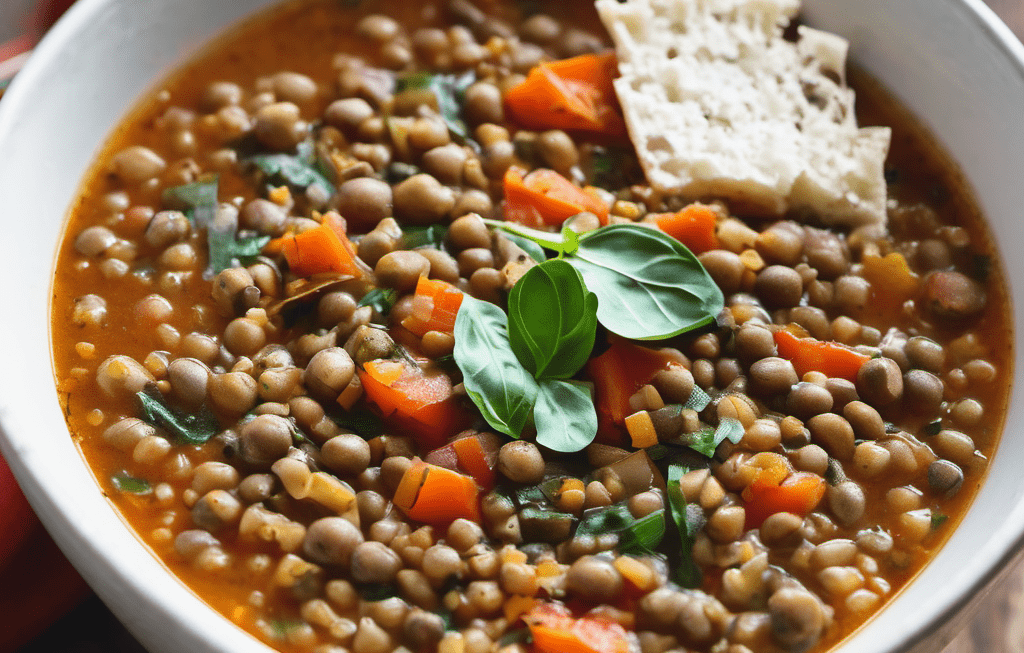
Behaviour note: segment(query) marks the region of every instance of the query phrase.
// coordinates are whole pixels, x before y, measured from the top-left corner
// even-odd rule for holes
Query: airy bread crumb
[[[620,76],[614,83],[638,157],[652,187],[697,198],[724,197],[735,210],[766,215],[809,212],[828,225],[885,225],[887,193],[883,167],[891,140],[888,127],[858,128],[854,111],[854,93],[844,82],[848,41],[838,36],[800,25],[796,43],[783,39],[783,32],[800,8],[796,0],[596,0],[597,9],[616,46]]]

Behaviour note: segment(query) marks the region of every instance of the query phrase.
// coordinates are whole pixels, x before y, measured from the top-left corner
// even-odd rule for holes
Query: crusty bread
[[[614,82],[633,143],[651,185],[695,198],[724,197],[738,210],[766,215],[813,213],[822,223],[855,226],[886,223],[886,191],[883,168],[890,141],[889,128],[857,128],[853,92],[845,83],[845,65],[848,43],[840,37],[800,25],[796,43],[783,39],[783,31],[800,8],[797,0],[596,0],[598,11],[616,46],[621,76]]]

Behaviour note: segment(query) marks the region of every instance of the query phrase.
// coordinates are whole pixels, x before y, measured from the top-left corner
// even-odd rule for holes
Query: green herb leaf
[[[218,229],[213,223],[208,230],[209,266],[215,274],[239,264],[250,264],[261,252],[263,248],[270,240],[270,236],[264,235],[252,235],[239,237],[234,229]]]
[[[574,452],[582,450],[594,440],[597,432],[597,416],[589,386],[581,382],[552,379],[545,379],[540,382],[534,410],[534,423],[537,429],[537,443],[559,452]]]
[[[280,185],[287,185],[292,188],[304,191],[311,186],[318,186],[324,190],[327,195],[334,195],[335,187],[317,166],[314,149],[311,141],[304,141],[297,146],[295,154],[282,153],[258,154],[249,157],[245,161],[259,169],[266,176],[269,183]]]
[[[741,422],[734,418],[721,418],[717,427],[706,427],[696,432],[682,435],[679,440],[688,447],[709,458],[713,456],[716,449],[726,439],[736,444],[743,438],[745,430]]]
[[[537,382],[516,356],[509,341],[507,315],[497,306],[465,295],[457,315],[454,329],[455,345],[454,354],[456,362],[463,374],[466,391],[485,419],[494,429],[518,439],[529,419],[539,392]]]
[[[220,431],[219,424],[214,416],[206,410],[187,414],[176,411],[167,406],[158,391],[148,392],[144,390],[136,394],[140,407],[141,418],[148,423],[164,430],[175,436],[179,441],[190,444],[203,444]]]
[[[600,228],[579,237],[579,250],[569,260],[581,273],[587,285],[599,298],[598,319],[609,331],[630,339],[647,340],[668,338],[712,323],[725,304],[722,292],[690,250],[677,240],[657,230],[634,225],[622,224]]]
[[[509,335],[512,348],[519,359],[537,379],[552,378],[569,378],[585,365],[594,346],[597,321],[598,300],[596,295],[588,291],[579,273],[569,264],[562,260],[550,260],[530,268],[511,290],[508,301]]]
[[[703,389],[696,385],[694,385],[691,391],[691,393],[683,407],[691,409],[697,412],[703,411],[710,403],[712,399]]]
[[[443,250],[448,228],[442,225],[435,224],[427,227],[413,226],[403,226],[403,243],[405,249],[414,249],[422,247],[431,247],[439,250]]]
[[[936,512],[931,515],[930,524],[931,530],[936,530],[942,526],[948,519],[948,516],[942,513]]]
[[[671,514],[677,526],[681,540],[681,560],[675,574],[677,583],[687,588],[696,588],[701,585],[703,573],[694,560],[692,551],[697,533],[701,530],[706,522],[703,510],[698,504],[688,504],[681,490],[680,478],[692,469],[674,464],[669,466],[666,487]]]
[[[385,432],[385,427],[381,418],[374,413],[364,409],[354,409],[341,416],[332,417],[332,420],[340,427],[351,431],[367,440],[372,439],[381,435]]]
[[[432,91],[436,97],[438,110],[450,132],[463,142],[469,138],[469,131],[461,115],[466,89],[476,80],[474,71],[470,71],[458,75],[450,74],[413,73],[404,76],[397,81],[397,92],[416,89],[427,89]]]
[[[210,177],[193,183],[172,187],[164,190],[161,199],[162,204],[170,209],[184,211],[192,223],[200,227],[206,227],[213,221],[218,203],[218,177],[214,175]]]
[[[389,288],[374,288],[365,294],[362,299],[358,302],[358,307],[369,306],[382,315],[387,315],[398,299],[398,294],[397,290]]]
[[[654,549],[663,539],[665,532],[665,519],[664,510],[659,510],[639,519],[633,517],[626,504],[622,503],[603,508],[592,509],[584,513],[576,532],[577,536],[581,534],[596,536],[607,533],[616,533],[619,537],[618,549],[623,552],[648,552]]]
[[[530,258],[539,263],[546,261],[547,257],[542,247],[535,242],[529,239],[511,232],[505,231],[502,235],[507,238],[522,249]]]
[[[145,495],[152,492],[152,488],[149,482],[144,479],[131,476],[126,471],[121,471],[111,476],[111,481],[114,488],[121,492],[138,495]]]

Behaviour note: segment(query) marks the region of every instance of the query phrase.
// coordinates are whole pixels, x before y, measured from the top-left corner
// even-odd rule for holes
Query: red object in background
[[[39,634],[51,623],[80,602],[88,594],[88,588],[45,531],[26,500],[4,459],[0,456],[0,653],[9,653]]]

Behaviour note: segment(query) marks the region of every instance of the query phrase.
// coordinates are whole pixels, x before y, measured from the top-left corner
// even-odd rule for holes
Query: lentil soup
[[[115,132],[82,188],[59,253],[54,289],[53,342],[57,381],[71,432],[109,499],[164,564],[225,617],[281,651],[727,651],[731,653],[827,650],[855,630],[921,569],[965,512],[997,444],[1009,386],[1010,314],[1000,267],[982,220],[957,172],[910,116],[863,75],[854,75],[862,123],[891,125],[888,231],[826,229],[810,215],[767,220],[734,213],[721,201],[658,194],[647,186],[631,146],[615,132],[615,98],[586,122],[523,114],[511,100],[543,62],[573,59],[598,76],[610,73],[607,38],[589,4],[444,1],[294,1],[235,30],[160,86]],[[614,235],[614,248],[663,247],[700,298],[663,337],[630,340],[622,323],[595,313],[604,297],[574,253]],[[547,230],[565,224],[576,238]]]

